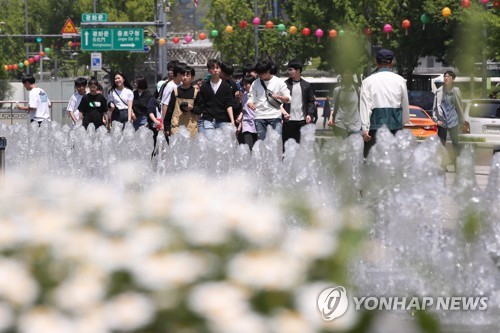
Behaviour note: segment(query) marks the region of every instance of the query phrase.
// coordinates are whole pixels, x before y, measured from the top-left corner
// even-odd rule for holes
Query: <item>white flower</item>
[[[19,333],[74,333],[73,328],[73,324],[71,320],[53,309],[44,307],[40,307],[29,311],[29,312],[23,314],[19,319]]]
[[[284,252],[278,251],[253,251],[236,255],[228,264],[228,274],[230,278],[240,283],[259,289],[284,290],[288,290],[300,283],[305,276],[305,261]]]
[[[103,309],[99,305],[87,311],[75,318],[74,323],[75,327],[73,333],[111,333],[111,331],[108,327]]]
[[[71,277],[60,284],[54,292],[54,299],[57,305],[65,310],[79,312],[92,307],[99,303],[105,296],[106,290],[106,279],[102,272],[94,268],[89,267],[85,267],[74,273]]]
[[[64,258],[77,259],[84,261],[89,260],[93,257],[95,252],[99,245],[104,240],[103,236],[93,229],[89,227],[85,227],[66,232],[65,238],[60,240],[58,244],[54,244],[53,256],[60,259]]]
[[[178,252],[151,256],[135,262],[132,269],[135,275],[135,279],[142,285],[148,288],[155,289],[173,288],[182,286],[194,282],[201,277],[205,275],[209,271],[211,262],[208,260],[207,256],[196,253],[182,252]]]
[[[290,229],[287,234],[283,243],[283,251],[298,257],[312,260],[329,256],[332,256],[338,244],[338,240],[334,237],[328,234],[325,230],[315,229],[303,229],[298,228],[294,229]]]
[[[16,245],[19,240],[19,236],[17,230],[16,224],[12,219],[8,218],[1,218],[0,227],[0,250],[7,249],[11,248]]]
[[[118,295],[108,302],[105,306],[106,319],[110,328],[114,330],[132,331],[147,325],[152,320],[155,313],[155,309],[150,299],[142,294],[131,292]]]
[[[249,293],[242,288],[226,282],[209,282],[199,284],[193,287],[188,297],[188,306],[194,311],[208,318],[221,324],[225,321],[230,321],[239,320],[237,318],[251,310],[248,303]]]
[[[11,327],[11,326],[14,322],[14,315],[12,309],[6,303],[2,302],[0,302],[0,332],[6,330]]]
[[[163,226],[158,223],[145,222],[132,229],[126,236],[126,241],[134,258],[141,258],[149,255],[169,246],[172,241],[172,237],[168,232],[165,226]]]
[[[270,326],[273,333],[315,333],[317,332],[314,326],[299,313],[282,310],[273,315],[270,321]]]
[[[17,261],[9,259],[0,259],[0,297],[19,306],[31,305],[35,300],[38,294],[38,286],[33,277],[25,266],[25,265]]]
[[[268,244],[276,241],[277,237],[280,236],[283,231],[284,227],[282,223],[280,211],[274,207],[268,202],[254,198],[248,196],[247,200],[242,200],[237,207],[227,208],[232,209],[238,213],[237,224],[237,231],[245,237],[250,242],[258,244]]]
[[[236,333],[234,332],[243,333],[269,333],[268,324],[264,317],[251,312],[247,312],[236,317],[232,320],[216,321],[213,324],[214,328],[217,333]],[[284,332],[288,333],[290,332],[283,331]]]

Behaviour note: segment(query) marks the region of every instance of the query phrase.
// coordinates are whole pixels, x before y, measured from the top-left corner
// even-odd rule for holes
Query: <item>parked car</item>
[[[405,129],[409,129],[415,137],[420,138],[426,138],[430,136],[437,135],[437,125],[435,121],[431,118],[427,112],[420,107],[414,105],[410,105],[409,114],[410,112],[410,120],[404,126]]]
[[[460,136],[462,141],[480,142],[500,144],[500,100],[496,99],[473,99],[467,102],[464,112],[464,118],[465,122],[464,130],[464,134]]]
[[[410,106],[411,105],[417,106],[423,109],[424,110],[432,117],[433,109],[432,111],[434,99],[434,93],[429,91],[408,91],[408,97]]]

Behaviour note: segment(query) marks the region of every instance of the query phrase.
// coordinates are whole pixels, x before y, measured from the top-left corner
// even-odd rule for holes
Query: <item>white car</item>
[[[500,144],[500,100],[494,99],[474,99],[469,101],[466,105],[464,113],[465,127],[465,134],[461,135],[461,141],[478,142]]]

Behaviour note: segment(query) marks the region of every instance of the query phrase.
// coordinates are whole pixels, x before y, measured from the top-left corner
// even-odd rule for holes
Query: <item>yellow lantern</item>
[[[232,33],[233,31],[233,27],[230,25],[229,25],[225,27],[225,32],[228,33]]]
[[[30,64],[31,63],[27,60],[25,60],[24,63],[25,66],[29,66]]]
[[[160,46],[161,46],[165,45],[166,41],[165,38],[159,38],[158,42]]]
[[[442,10],[442,16],[445,17],[446,24],[448,22],[448,18],[451,14],[451,9],[448,7],[444,7]]]
[[[294,35],[295,34],[298,32],[298,28],[297,27],[292,25],[293,26],[290,26],[289,30],[290,34]]]

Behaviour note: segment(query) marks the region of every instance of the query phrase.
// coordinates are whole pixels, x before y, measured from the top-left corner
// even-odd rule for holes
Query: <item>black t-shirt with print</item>
[[[83,125],[86,129],[90,123],[93,123],[96,128],[103,125],[102,117],[107,111],[107,101],[105,97],[101,94],[93,95],[89,93],[84,96],[81,101],[79,107],[79,111],[84,115],[83,121]]]

